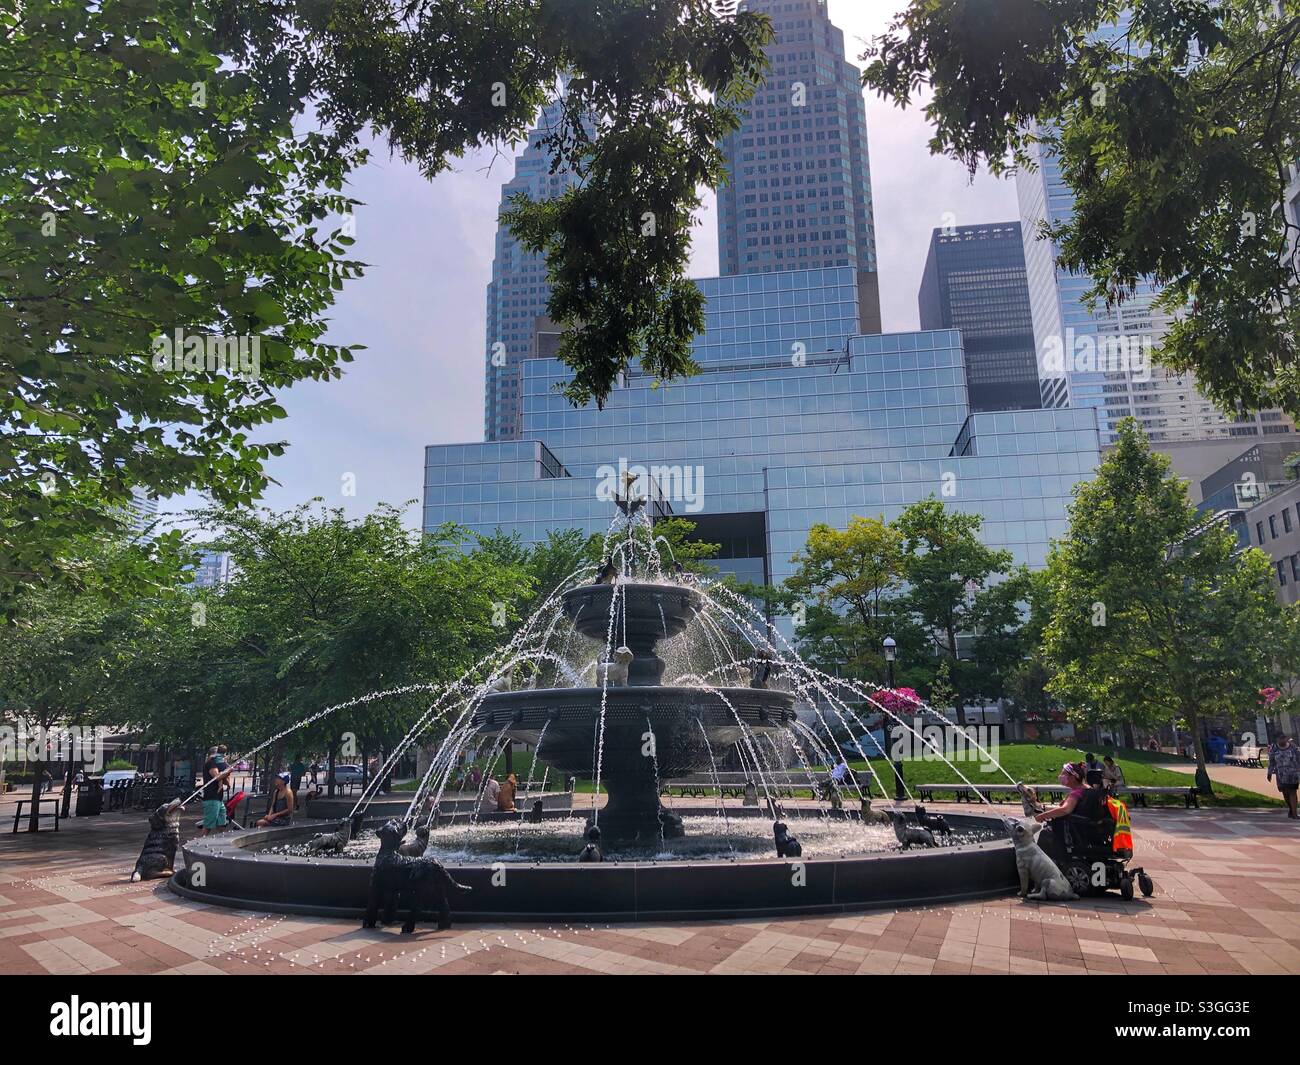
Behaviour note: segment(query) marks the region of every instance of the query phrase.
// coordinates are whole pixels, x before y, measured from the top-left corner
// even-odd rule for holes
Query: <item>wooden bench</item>
[[[661,782],[660,792],[670,796],[704,798],[715,797],[720,794],[725,797],[743,798],[746,784],[752,781],[761,801],[764,794],[764,783],[742,772],[729,772],[709,773],[697,773]],[[829,778],[829,773],[820,777],[814,773],[812,780],[804,773],[784,772],[764,775],[767,789],[780,798],[794,798],[797,790],[817,792]]]
[[[1178,796],[1183,799],[1185,807],[1189,809],[1194,808],[1199,809],[1199,794],[1195,786],[1125,786],[1120,788],[1118,794],[1121,799],[1131,796],[1136,800],[1136,805],[1146,808],[1148,804],[1146,800],[1148,795],[1169,795]]]
[[[55,831],[59,830],[61,798],[40,798],[35,800],[37,817],[39,823],[39,818],[52,816],[41,812],[40,807],[47,803],[51,804],[54,809],[53,814],[55,825]],[[33,800],[29,798],[17,800],[12,833],[17,834],[19,824],[23,816],[23,808],[32,804]]]
[[[1224,764],[1240,767],[1257,768],[1262,768],[1260,748],[1256,747],[1235,747],[1225,756]]]

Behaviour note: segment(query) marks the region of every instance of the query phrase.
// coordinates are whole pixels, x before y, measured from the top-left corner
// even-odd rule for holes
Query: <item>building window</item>
[[[1276,567],[1279,585],[1285,587],[1288,583],[1286,574],[1285,563],[1282,561],[1277,561]]]
[[[1276,520],[1276,515],[1268,515],[1268,520],[1270,539],[1276,539],[1278,535]]]
[[[1287,509],[1282,512],[1283,525],[1284,533],[1291,533],[1293,526],[1290,511],[1291,510]]]
[[[1260,521],[1256,523],[1257,544],[1262,547],[1265,542],[1263,523],[1264,522]]]
[[[1292,576],[1295,581],[1300,582],[1300,552],[1291,556],[1290,561]]]

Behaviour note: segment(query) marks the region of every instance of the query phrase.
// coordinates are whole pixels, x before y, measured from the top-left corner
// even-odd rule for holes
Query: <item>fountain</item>
[[[472,721],[481,734],[497,735],[504,726],[506,737],[538,747],[543,739],[546,762],[564,773],[583,774],[599,761],[608,801],[597,817],[606,844],[654,843],[684,835],[682,819],[660,804],[658,781],[710,769],[713,750],[742,742],[750,735],[790,728],[795,718],[793,693],[754,687],[709,688],[661,685],[665,664],[655,651],[660,642],[678,637],[702,609],[702,595],[686,585],[629,581],[581,586],[563,593],[563,610],[580,634],[604,642],[612,628],[614,642],[632,651],[626,684],[512,691],[490,694],[483,699]]]
[[[438,695],[376,775],[381,780],[404,750],[437,734],[427,771],[407,800],[377,800],[373,783],[356,802],[316,801],[311,810],[337,820],[208,837],[184,845],[188,869],[172,878],[173,891],[207,902],[282,912],[356,916],[363,910],[379,825],[395,814],[428,831],[428,847],[471,892],[454,901],[458,919],[556,918],[651,919],[818,912],[1006,894],[1019,885],[1003,818],[974,812],[946,814],[952,832],[938,847],[903,852],[902,835],[859,812],[862,789],[819,779],[814,767],[833,755],[819,735],[796,717],[796,702],[813,709],[826,737],[833,734],[829,716],[854,736],[867,731],[847,698],[871,703],[926,743],[911,726],[852,683],[820,673],[799,659],[742,596],[662,561],[652,523],[629,491],[607,533],[601,570],[570,574],[506,645]],[[489,746],[489,769],[508,743],[529,744],[543,785],[539,795],[532,773],[512,812],[484,811],[479,796],[455,797],[448,790],[463,751]],[[718,783],[718,758],[733,747],[751,783],[743,806],[727,805],[720,785],[713,805],[665,807],[660,798],[662,782],[697,774]],[[362,826],[336,856],[321,856],[307,844],[347,816]],[[545,792],[550,775],[593,780],[590,805],[585,796]],[[800,839],[800,852],[778,857],[775,820]],[[788,778],[802,774],[815,801],[789,800]],[[604,861],[580,860],[591,828],[597,828]],[[779,762],[783,750],[791,753],[790,774]],[[910,805],[898,811],[915,824]]]

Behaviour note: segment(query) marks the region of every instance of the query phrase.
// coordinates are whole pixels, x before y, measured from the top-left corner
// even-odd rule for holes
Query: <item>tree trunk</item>
[[[1199,719],[1194,713],[1188,712],[1187,717],[1189,729],[1192,733],[1197,765],[1195,776],[1196,785],[1200,795],[1213,796],[1212,782],[1206,767],[1204,740],[1201,733]]]
[[[42,775],[45,765],[44,761],[38,760],[32,763],[34,772],[31,795],[32,800],[28,825],[28,832],[39,832],[39,812],[40,808],[39,801],[43,787]]]
[[[75,776],[82,764],[80,760],[69,762],[64,785],[61,807],[61,817],[65,819],[69,817],[71,797],[74,786]]]
[[[338,742],[337,738],[331,738],[328,750],[327,779],[327,797],[332,798],[335,796],[335,776],[334,772],[335,766],[336,753]]]
[[[1126,746],[1131,750],[1137,748],[1137,743],[1134,731],[1133,724],[1131,719],[1125,719],[1123,722],[1123,731]]]

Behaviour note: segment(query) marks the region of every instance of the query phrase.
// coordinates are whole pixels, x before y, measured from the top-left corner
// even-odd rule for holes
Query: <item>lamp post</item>
[[[887,684],[891,692],[895,689],[894,670],[894,663],[896,659],[896,641],[887,634],[882,643],[887,669]],[[901,760],[891,759],[891,764],[895,777],[895,802],[905,801],[906,793]]]

